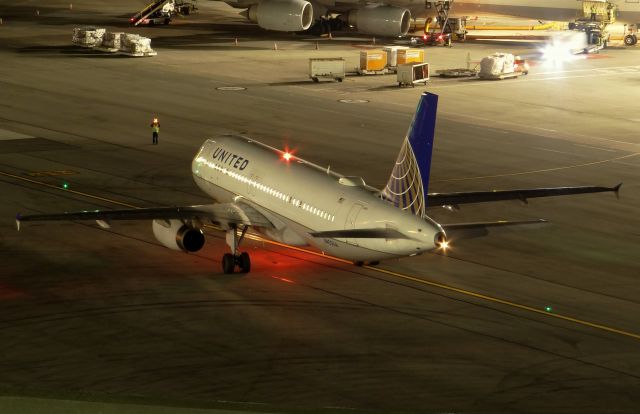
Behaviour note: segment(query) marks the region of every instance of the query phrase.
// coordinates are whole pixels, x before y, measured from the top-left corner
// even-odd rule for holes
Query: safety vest
[[[152,131],[158,133],[159,133],[160,128],[159,123],[155,123],[153,124],[152,125]]]

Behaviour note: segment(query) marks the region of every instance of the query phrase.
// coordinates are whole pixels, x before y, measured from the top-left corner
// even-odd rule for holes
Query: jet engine
[[[195,252],[200,250],[203,246],[205,242],[205,238],[202,231],[187,225],[179,220],[171,219],[173,220],[153,220],[152,226],[154,237],[163,245],[173,250],[188,252]]]
[[[385,7],[365,8],[349,11],[347,20],[349,25],[355,26],[358,32],[368,34],[393,37],[406,35],[410,27],[411,14],[409,10],[395,7]]]
[[[313,7],[310,2],[303,0],[269,0],[250,6],[243,14],[251,21],[258,24],[261,28],[269,30],[291,32],[308,30],[313,22]]]

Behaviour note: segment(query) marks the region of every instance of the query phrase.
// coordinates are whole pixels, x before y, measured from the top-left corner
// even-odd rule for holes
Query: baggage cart
[[[424,63],[424,50],[415,48],[406,48],[408,49],[397,50],[397,62],[398,66],[400,65],[414,63]]]
[[[345,64],[345,59],[341,58],[309,58],[309,76],[314,82],[318,82],[321,79],[328,79],[337,80],[338,82],[342,82],[346,75]]]
[[[398,65],[397,77],[398,85],[401,87],[406,86],[410,86],[414,87],[418,83],[422,83],[426,84],[429,79],[429,63],[413,63],[409,64]]]
[[[389,72],[389,69],[386,67],[387,63],[387,53],[383,50],[375,49],[373,50],[364,50],[360,52],[360,65],[358,71],[359,74],[385,74]]]

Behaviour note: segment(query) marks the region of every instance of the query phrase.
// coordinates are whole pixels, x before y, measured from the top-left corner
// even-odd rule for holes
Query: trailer
[[[422,83],[426,84],[429,80],[429,63],[411,63],[409,64],[400,64],[397,68],[397,79],[399,87],[408,86],[414,87],[417,84]]]
[[[337,80],[338,82],[342,82],[346,75],[345,65],[346,65],[345,59],[341,58],[309,58],[309,78],[318,83],[320,79],[326,79]]]

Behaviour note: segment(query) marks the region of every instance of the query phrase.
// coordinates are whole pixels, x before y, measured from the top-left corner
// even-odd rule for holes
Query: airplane
[[[407,35],[412,25],[412,20],[444,13],[448,15],[449,9],[459,13],[485,13],[510,14],[538,19],[550,19],[561,20],[575,17],[578,9],[576,0],[455,0],[348,0],[212,0],[222,1],[237,9],[243,9],[240,14],[263,29],[286,32],[308,32],[320,34],[349,27],[354,29],[359,33],[385,37],[401,37]],[[188,7],[192,3],[186,0],[155,0],[130,19],[130,23],[136,25],[145,21],[148,16],[165,9],[170,2],[173,10]],[[617,0],[619,19],[623,18],[632,23],[640,21],[640,2]]]
[[[361,265],[365,263],[376,265],[381,260],[419,255],[432,250],[446,250],[449,246],[449,233],[470,236],[485,235],[490,228],[542,223],[546,220],[508,221],[444,224],[436,222],[427,215],[427,208],[507,200],[520,200],[524,202],[530,198],[601,192],[619,192],[621,183],[614,187],[584,186],[446,193],[427,193],[435,132],[438,95],[423,93],[387,183],[382,191],[371,187],[360,177],[346,176],[299,158],[290,151],[283,151],[241,135],[226,135],[206,140],[192,160],[191,169],[196,185],[216,202],[203,205],[113,210],[102,210],[16,216],[18,231],[22,222],[56,220],[96,220],[101,227],[109,229],[112,220],[152,220],[153,234],[162,245],[176,251],[195,252],[203,247],[205,238],[202,227],[214,224],[226,231],[226,242],[231,251],[222,256],[223,273],[233,273],[236,268],[245,273],[250,271],[251,265],[249,254],[238,249],[249,228],[268,239],[295,246],[312,246],[325,253]]]

